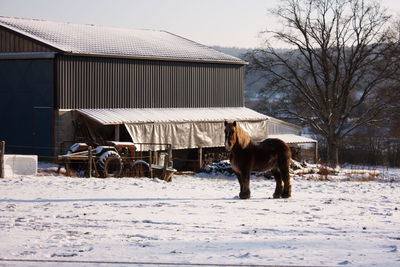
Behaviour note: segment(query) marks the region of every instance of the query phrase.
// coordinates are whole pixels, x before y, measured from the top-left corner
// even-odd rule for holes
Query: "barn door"
[[[53,145],[52,134],[52,107],[42,107],[34,106],[33,109],[33,130],[32,128],[33,146],[34,146],[33,151],[43,159],[46,160],[51,160],[47,157],[51,157],[53,152],[52,143]]]

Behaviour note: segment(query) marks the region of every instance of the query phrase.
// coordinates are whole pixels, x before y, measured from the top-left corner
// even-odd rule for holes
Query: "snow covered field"
[[[0,260],[0,266],[52,266],[56,263],[3,261],[4,259],[81,261],[80,266],[105,266],[99,263],[82,263],[82,261],[100,261],[217,264],[230,264],[350,266],[400,266],[400,170],[388,170],[383,172],[377,181],[362,182],[354,181],[317,181],[298,177],[292,178],[293,194],[291,199],[271,199],[275,184],[273,180],[254,177],[251,182],[252,196],[250,200],[237,199],[239,184],[234,176],[207,174],[175,176],[170,184],[157,179],[139,178],[107,179],[85,178],[72,178],[60,176],[36,176],[0,179]],[[124,264],[111,264],[111,266],[124,266]],[[70,264],[59,264],[59,266],[73,266]]]

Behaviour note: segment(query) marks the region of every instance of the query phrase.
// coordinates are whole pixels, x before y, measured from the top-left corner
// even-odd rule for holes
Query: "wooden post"
[[[168,166],[169,159],[169,155],[170,154],[166,153],[164,158],[164,162],[161,178],[163,180],[165,180],[167,175],[167,171],[166,170]]]
[[[70,161],[68,157],[65,159],[65,161],[66,175],[69,176],[71,176]]]
[[[4,162],[5,146],[5,141],[1,141],[0,146],[0,178],[4,178],[5,174],[4,176]]]
[[[89,161],[89,178],[91,178],[92,170],[92,147],[90,146],[88,147]]]
[[[156,151],[158,150],[154,151],[154,160],[153,161],[155,165],[159,165],[159,160],[158,151]]]
[[[198,165],[200,171],[202,168],[203,163],[202,160],[202,147],[199,147],[198,150],[199,166]]]
[[[149,178],[153,178],[152,163],[153,161],[152,156],[152,152],[153,151],[149,150]]]
[[[318,158],[318,143],[317,142],[313,143],[315,144],[315,162],[313,163],[317,164]]]
[[[95,176],[96,178],[100,177],[99,173],[98,172],[95,160],[95,158],[93,158],[93,167],[95,172]]]
[[[172,148],[170,144],[167,150],[169,151],[167,151],[168,155],[168,160],[172,160],[169,162],[168,162],[170,167],[174,167],[173,166],[172,158],[173,160],[172,152]]]

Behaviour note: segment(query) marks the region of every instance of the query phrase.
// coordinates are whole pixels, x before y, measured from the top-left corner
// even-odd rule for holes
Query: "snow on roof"
[[[129,123],[155,123],[178,122],[201,121],[222,121],[226,120],[249,121],[253,121],[268,120],[270,117],[244,107],[228,107],[224,108],[154,108],[132,109],[79,109],[76,111],[104,125],[111,125]]]
[[[280,139],[286,143],[290,144],[297,143],[317,143],[317,141],[313,139],[303,136],[296,135],[292,134],[278,134],[274,135],[269,135],[268,138],[275,138]]]
[[[155,30],[131,29],[102,26],[67,23],[55,22],[40,20],[3,17],[0,16],[0,25],[11,30],[41,42],[63,52],[75,54],[90,55],[113,56],[151,59],[166,60],[179,60],[215,62],[241,64],[248,64],[242,60],[232,56],[228,55],[206,46],[165,31]]]

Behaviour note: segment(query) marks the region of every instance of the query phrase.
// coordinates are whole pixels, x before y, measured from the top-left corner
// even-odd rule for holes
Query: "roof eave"
[[[53,59],[57,53],[55,52],[15,52],[11,53],[0,53],[0,60],[12,60],[31,59]]]
[[[235,61],[223,60],[201,59],[185,58],[163,57],[140,56],[123,55],[107,54],[89,54],[79,53],[68,51],[64,51],[62,54],[69,56],[74,56],[93,57],[116,58],[130,59],[145,60],[166,61],[181,62],[204,63],[220,64],[241,65],[248,65],[249,63],[245,61]]]
[[[218,118],[190,119],[156,120],[139,120],[133,121],[129,119],[118,118],[112,121],[106,121],[100,117],[105,115],[94,115],[90,112],[93,109],[74,109],[77,113],[85,117],[103,125],[111,125],[134,124],[165,124],[176,123],[181,124],[179,123],[195,122],[210,123],[221,122],[232,119],[241,122],[247,122],[254,121],[252,122],[261,121],[267,121],[271,119],[271,117],[264,115],[260,117],[254,117],[248,116],[240,118]],[[143,110],[154,110],[151,108],[146,108]],[[133,111],[142,110],[140,109],[130,109]],[[166,108],[167,111],[172,109]],[[197,110],[194,107],[193,110]],[[108,109],[113,111],[114,109]],[[181,109],[186,109],[185,107]],[[208,109],[207,107],[203,109]],[[115,109],[116,111],[120,109]],[[188,108],[189,110],[192,108]]]

